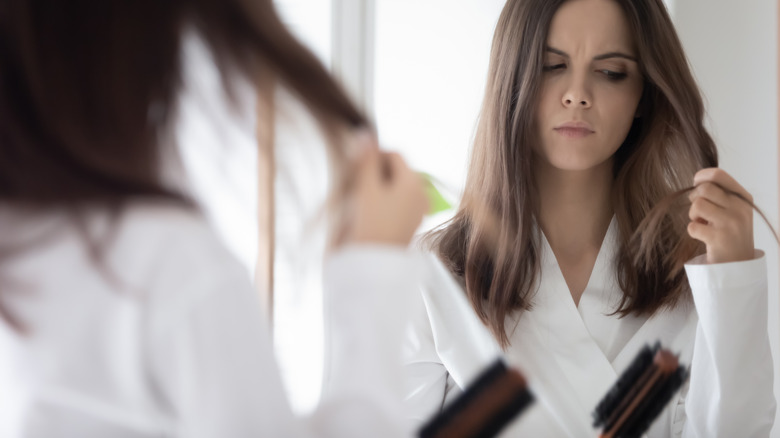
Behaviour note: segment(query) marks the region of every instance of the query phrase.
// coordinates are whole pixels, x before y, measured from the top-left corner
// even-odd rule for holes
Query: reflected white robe
[[[629,316],[622,319],[610,315],[622,294],[616,280],[612,261],[616,250],[617,225],[613,219],[580,302],[576,307],[548,242],[542,237],[541,276],[533,310],[508,317],[506,325],[511,345],[503,354],[507,362],[522,369],[537,397],[537,403],[509,426],[502,436],[521,437],[594,437],[590,412],[643,346],[658,341],[680,355],[681,363],[691,365],[691,377],[653,425],[647,437],[767,437],[774,421],[773,368],[767,329],[767,273],[764,255],[757,251],[756,259],[744,262],[708,265],[701,259],[692,259],[685,267],[693,294],[693,302],[658,312],[650,318]],[[487,365],[501,353],[495,341],[467,304],[462,288],[437,258],[430,254],[424,281],[405,346],[408,409],[415,427],[456,396]]]

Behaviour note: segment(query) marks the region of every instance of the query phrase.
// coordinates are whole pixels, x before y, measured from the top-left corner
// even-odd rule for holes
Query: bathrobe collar
[[[510,318],[507,322],[511,345],[505,353],[508,361],[520,367],[526,374],[541,403],[548,405],[548,410],[571,436],[581,436],[584,430],[592,430],[591,412],[617,379],[619,371],[624,370],[647,341],[645,333],[659,334],[658,338],[663,344],[679,351],[682,347],[675,344],[675,336],[685,324],[695,323],[683,306],[674,312],[665,312],[665,318],[628,316],[623,319],[611,315],[623,294],[615,277],[614,263],[618,246],[617,222],[613,217],[596,260],[592,273],[581,298],[579,307],[575,305],[558,263],[546,238],[542,234],[541,271],[538,290],[533,299],[533,309]]]

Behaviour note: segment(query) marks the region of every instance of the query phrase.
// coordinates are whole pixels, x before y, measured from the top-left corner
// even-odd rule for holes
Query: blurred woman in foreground
[[[392,320],[388,308],[403,306],[415,283],[414,262],[404,251],[426,207],[418,178],[397,156],[378,153],[365,116],[352,104],[312,54],[302,47],[281,24],[270,0],[75,0],[9,0],[0,5],[0,294],[0,435],[7,437],[68,436],[154,437],[335,436],[398,435],[399,410],[397,354],[403,321]],[[349,357],[349,362],[332,363],[331,387],[317,412],[307,420],[295,418],[287,404],[258,297],[238,262],[229,255],[187,195],[176,191],[164,182],[164,170],[175,149],[169,135],[182,76],[180,42],[187,31],[199,34],[209,47],[230,92],[230,78],[240,75],[259,84],[271,77],[298,96],[316,116],[329,140],[329,151],[346,180],[336,182],[349,202],[344,238],[328,258],[325,269],[330,348],[334,358]],[[350,162],[349,144],[363,148],[357,164]]]

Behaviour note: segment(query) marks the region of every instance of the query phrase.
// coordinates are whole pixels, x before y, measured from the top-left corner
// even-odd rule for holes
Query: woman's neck
[[[540,210],[538,222],[547,239],[557,256],[576,257],[591,250],[600,248],[613,214],[611,192],[613,180],[612,171],[612,162],[608,161],[596,168],[580,171],[565,171],[554,168],[548,164],[537,166],[536,179],[540,197]]]

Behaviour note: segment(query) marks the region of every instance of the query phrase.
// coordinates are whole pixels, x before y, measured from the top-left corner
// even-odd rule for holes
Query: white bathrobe
[[[200,215],[162,204],[138,202],[128,208],[112,227],[104,211],[92,211],[81,228],[74,227],[59,211],[30,216],[0,206],[0,234],[4,243],[0,268],[0,297],[4,306],[24,323],[28,332],[15,331],[0,319],[0,438],[140,438],[163,437],[212,438],[275,437],[396,437],[403,436],[400,351],[405,320],[396,318],[415,291],[419,261],[402,248],[391,246],[350,246],[330,255],[324,268],[328,384],[319,407],[309,418],[297,418],[290,409],[274,357],[269,322],[261,312],[261,304],[245,270],[232,256]],[[94,258],[84,233],[102,242],[103,254]]]
[[[767,437],[774,421],[773,368],[767,329],[767,273],[764,255],[758,250],[753,261],[708,265],[700,258],[691,260],[685,267],[693,294],[693,302],[658,312],[650,318],[609,316],[622,294],[616,280],[613,260],[617,246],[617,225],[613,219],[580,302],[576,307],[548,242],[542,237],[541,276],[533,310],[508,316],[506,326],[511,345],[503,354],[506,361],[524,371],[538,401],[506,429],[502,436],[523,437],[595,437],[591,414],[600,399],[643,346],[660,340],[663,346],[679,354],[682,363],[690,366],[692,376],[651,427],[647,437]],[[407,398],[412,420],[418,425],[456,396],[486,366],[502,354],[496,342],[468,305],[461,287],[432,254],[405,347]]]

